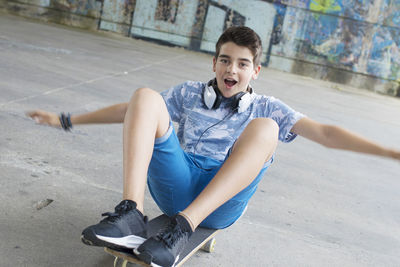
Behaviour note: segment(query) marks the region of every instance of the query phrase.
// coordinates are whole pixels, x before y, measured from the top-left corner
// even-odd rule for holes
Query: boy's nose
[[[230,73],[236,73],[237,70],[235,65],[234,64],[230,64],[227,69],[227,72]]]

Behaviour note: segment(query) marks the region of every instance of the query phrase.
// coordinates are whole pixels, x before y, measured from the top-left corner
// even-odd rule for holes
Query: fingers
[[[25,115],[29,117],[34,118],[36,116],[37,112],[38,111],[27,111],[29,112],[25,112]]]
[[[46,112],[45,112],[41,110],[36,110],[27,112],[26,111],[26,115],[31,118],[37,123],[39,123],[43,124],[45,122],[44,117],[45,119]]]
[[[30,111],[26,112],[26,115],[32,118],[39,117],[43,117],[48,113],[42,110],[33,110],[35,111]]]
[[[43,115],[47,113],[49,113],[43,110],[37,109],[39,110],[35,110],[26,112],[27,117],[28,116]]]
[[[40,124],[51,125],[49,126],[59,127],[60,125],[57,114],[41,110],[33,110],[35,111],[30,111],[26,112],[26,115],[34,120],[36,123]]]

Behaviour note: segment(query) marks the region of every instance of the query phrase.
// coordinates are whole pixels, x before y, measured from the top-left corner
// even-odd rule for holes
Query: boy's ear
[[[216,72],[216,59],[214,55],[213,58],[213,72]]]
[[[256,80],[258,76],[260,71],[261,71],[261,65],[259,65],[253,69],[255,70],[254,71],[252,77],[253,80]]]

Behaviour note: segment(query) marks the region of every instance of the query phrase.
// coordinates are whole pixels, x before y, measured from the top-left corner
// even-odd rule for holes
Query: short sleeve
[[[183,103],[185,92],[185,83],[178,85],[162,92],[161,93],[162,96],[165,102],[170,116],[172,121],[176,122],[180,121],[183,108]]]
[[[306,115],[296,111],[284,103],[280,100],[273,97],[271,97],[267,100],[268,102],[266,111],[268,112],[267,116],[274,120],[279,126],[279,140],[287,143],[293,141],[297,135],[291,132],[290,132],[295,123]]]

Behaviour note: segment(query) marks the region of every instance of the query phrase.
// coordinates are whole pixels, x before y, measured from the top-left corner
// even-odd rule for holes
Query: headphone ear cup
[[[241,113],[247,110],[252,102],[252,98],[251,93],[247,93],[247,92],[241,95],[237,102],[237,106],[234,108],[237,109],[238,113]]]
[[[203,95],[203,99],[204,103],[207,107],[208,109],[212,109],[215,105],[217,98],[218,95],[216,93],[213,87],[209,85],[207,85],[204,89]]]
[[[216,92],[216,98],[213,106],[213,110],[214,109],[220,108],[219,107],[223,99],[221,95],[217,90]]]
[[[242,98],[246,93],[244,92],[241,92],[237,93],[237,94],[233,96],[232,105],[232,109],[234,110],[238,109]]]

